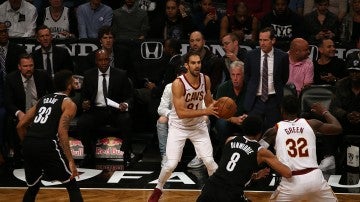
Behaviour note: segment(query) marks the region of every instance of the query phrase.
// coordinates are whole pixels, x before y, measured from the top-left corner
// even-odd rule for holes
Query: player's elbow
[[[287,167],[286,171],[284,171],[281,175],[286,178],[288,178],[292,177],[292,173],[290,169],[288,168]]]

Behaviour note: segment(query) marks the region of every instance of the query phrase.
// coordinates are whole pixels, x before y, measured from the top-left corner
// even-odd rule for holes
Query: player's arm
[[[71,153],[69,144],[68,133],[70,122],[74,117],[75,117],[77,108],[74,102],[69,99],[65,99],[62,104],[62,111],[63,111],[59,121],[58,132],[60,145],[66,157],[69,162],[69,166],[72,173],[71,179],[72,178],[79,175],[78,174],[74,160]]]
[[[36,112],[36,105],[34,105],[34,106],[30,108],[24,116],[24,117],[20,119],[18,123],[16,128],[17,130],[18,135],[21,141],[23,141],[25,137],[27,131],[27,127],[31,124],[35,116]]]
[[[275,126],[271,128],[270,128],[266,131],[262,137],[262,138],[259,142],[259,144],[263,146],[264,148],[268,148],[270,144],[271,144],[275,141],[277,133],[277,127]]]
[[[325,135],[337,135],[341,133],[342,131],[342,127],[338,120],[328,111],[327,111],[325,107],[319,103],[313,103],[311,111],[319,115],[323,116],[326,121],[326,123],[323,122],[315,119],[312,119],[308,120],[309,125],[312,127],[316,134],[318,132]]]
[[[292,177],[292,173],[289,167],[280,162],[274,154],[270,151],[264,148],[260,148],[260,149],[257,153],[257,158],[258,164],[262,163],[263,162],[267,163],[270,167],[276,171],[282,176],[288,178]]]
[[[205,101],[205,106],[208,107],[212,104],[214,104],[215,100],[213,98],[211,94],[211,83],[210,79],[207,75],[203,75],[205,76],[205,80],[206,86],[205,85],[206,91],[206,93],[204,101]]]
[[[177,114],[180,119],[187,118],[193,118],[202,116],[207,115],[213,115],[217,116],[217,112],[215,111],[213,106],[209,107],[205,109],[197,109],[199,110],[191,109],[187,108],[185,100],[185,91],[184,86],[180,79],[175,79],[175,80],[172,85],[172,89],[173,103]],[[206,100],[206,95],[205,98]]]

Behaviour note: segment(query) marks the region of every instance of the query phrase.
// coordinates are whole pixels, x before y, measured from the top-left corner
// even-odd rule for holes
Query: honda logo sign
[[[143,42],[141,45],[141,52],[142,58],[147,59],[159,59],[162,57],[163,51],[163,47],[162,43],[158,42]]]

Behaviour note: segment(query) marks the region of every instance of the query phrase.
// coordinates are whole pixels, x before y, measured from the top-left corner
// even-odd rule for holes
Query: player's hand
[[[258,179],[264,178],[269,175],[270,171],[270,168],[265,168],[258,171],[258,172],[253,174],[252,178],[257,180]]]
[[[124,102],[121,102],[119,105],[120,112],[121,111],[126,111],[128,108],[128,104]]]
[[[90,103],[90,101],[88,100],[84,100],[82,103],[82,109],[85,111],[89,110],[91,106]]]
[[[71,179],[75,178],[76,177],[80,178],[79,177],[79,174],[77,170],[77,168],[74,161],[69,161],[69,164],[70,170],[72,174],[70,178]]]
[[[313,112],[314,113],[322,116],[325,111],[327,111],[326,107],[319,102],[315,102],[317,103],[312,104],[311,108],[311,112]]]
[[[240,59],[237,58],[237,55],[231,52],[226,52],[226,57],[228,58],[233,62]]]
[[[217,117],[218,118],[219,118],[217,110],[218,110],[218,107],[215,107],[215,104],[218,102],[216,101],[215,101],[211,104],[205,109],[206,113],[205,115],[213,115]]]

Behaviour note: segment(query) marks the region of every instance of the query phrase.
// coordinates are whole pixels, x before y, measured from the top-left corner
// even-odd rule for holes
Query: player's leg
[[[148,201],[149,202],[156,202],[158,201],[162,194],[162,190],[166,182],[170,177],[172,173],[176,167],[181,157],[184,145],[187,138],[187,131],[181,130],[170,125],[169,123],[169,131],[167,143],[166,148],[166,152],[167,160],[165,164],[162,168],[159,175],[158,182],[153,192]]]
[[[206,167],[209,175],[210,176],[215,172],[218,167],[218,166],[214,160],[213,155],[213,150],[207,126],[203,125],[204,126],[201,126],[197,129],[192,131],[190,135],[189,134],[189,138],[193,144],[197,154],[202,160]]]
[[[29,185],[27,190],[26,191],[23,198],[23,202],[34,202],[37,194],[40,188],[41,182],[41,180],[38,180],[35,184],[31,185]]]
[[[25,177],[28,188],[24,195],[23,200],[25,202],[30,202],[35,201],[36,196],[40,188],[41,182],[42,176],[43,178],[41,164],[42,160],[41,156],[39,156],[37,151],[42,149],[41,148],[41,144],[38,143],[40,142],[35,142],[28,139],[30,138],[25,138],[23,145],[24,161]]]
[[[70,200],[70,202],[83,202],[82,193],[81,195],[80,189],[75,179],[71,179],[69,182],[64,184],[68,192]]]
[[[187,136],[187,131],[181,130],[170,125],[166,148],[166,152],[167,160],[164,166],[161,170],[159,177],[158,183],[159,184],[155,187],[161,190],[169,177],[170,177],[172,173],[178,164],[178,163],[181,158],[184,146],[188,135]]]
[[[321,170],[319,169],[318,169],[311,172],[312,175],[310,179],[312,179],[310,184],[308,186],[312,188],[311,193],[312,193],[310,197],[309,195],[309,199],[311,199],[311,201],[320,202],[324,201],[329,202],[333,202],[338,201],[337,198],[332,189],[324,178]]]

